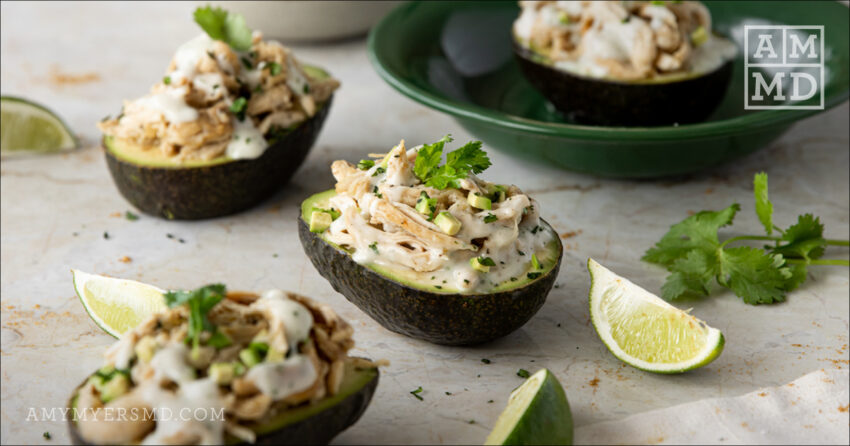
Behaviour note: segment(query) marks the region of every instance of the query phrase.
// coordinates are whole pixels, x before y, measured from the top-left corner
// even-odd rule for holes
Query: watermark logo
[[[745,99],[744,108],[748,110],[781,109],[824,109],[824,26],[797,26],[745,25],[744,45],[746,50],[745,69]]]

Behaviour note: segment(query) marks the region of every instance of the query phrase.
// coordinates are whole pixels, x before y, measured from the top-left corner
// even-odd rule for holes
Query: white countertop
[[[140,96],[163,74],[175,47],[199,32],[189,17],[193,5],[176,3],[2,3],[2,93],[36,99],[59,113],[80,134],[86,148],[64,155],[2,161],[0,176],[2,215],[0,294],[2,301],[2,365],[0,431],[3,443],[45,443],[41,433],[49,430],[57,444],[69,441],[61,421],[27,421],[31,408],[63,407],[72,388],[99,366],[104,348],[114,341],[90,321],[74,294],[69,268],[150,282],[162,287],[189,288],[219,280],[234,289],[285,288],[328,302],[355,326],[356,353],[388,361],[373,402],[359,422],[334,440],[338,443],[481,443],[513,390],[521,382],[516,369],[550,368],[567,390],[576,426],[620,419],[632,414],[706,398],[736,396],[764,387],[784,384],[816,369],[848,368],[848,268],[812,267],[809,280],[782,305],[749,306],[727,291],[707,299],[676,303],[724,332],[727,341],[724,353],[706,368],[678,376],[660,376],[629,368],[608,353],[588,320],[586,259],[590,256],[648,289],[658,291],[667,273],[639,260],[642,253],[689,212],[741,203],[743,208],[730,232],[761,231],[753,210],[752,174],[764,169],[769,175],[776,222],[787,227],[803,211],[821,216],[829,238],[846,238],[849,230],[848,104],[799,123],[768,149],[726,166],[685,178],[656,181],[607,180],[553,169],[490,151],[494,165],[483,177],[496,182],[516,182],[542,204],[542,214],[560,234],[576,231],[577,235],[563,239],[565,250],[560,276],[543,309],[523,328],[502,340],[472,348],[440,347],[385,331],[331,287],[314,269],[301,248],[296,231],[297,206],[307,195],[333,186],[328,164],[338,158],[357,160],[366,153],[386,150],[403,138],[412,143],[435,141],[449,131],[459,142],[471,138],[452,119],[405,98],[381,81],[368,62],[364,38],[331,45],[293,46],[299,58],[327,68],[343,82],[318,143],[289,185],[268,202],[241,215],[201,222],[170,222],[143,215],[137,222],[114,216],[133,209],[114,188],[99,147],[95,121],[120,109],[122,99]],[[419,386],[424,388],[421,402],[408,393]],[[847,258],[847,249],[834,249],[832,256]],[[167,232],[185,240],[185,244],[166,237]]]

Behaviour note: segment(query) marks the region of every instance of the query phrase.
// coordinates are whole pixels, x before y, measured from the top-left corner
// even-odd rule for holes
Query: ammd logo
[[[748,110],[773,109],[824,109],[824,93],[822,87],[824,83],[824,26],[795,26],[745,25],[745,99],[744,108]]]

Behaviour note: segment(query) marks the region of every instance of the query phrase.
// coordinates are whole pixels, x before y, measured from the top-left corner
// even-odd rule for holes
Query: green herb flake
[[[526,370],[521,368],[517,371],[516,375],[520,377],[526,379],[530,376],[530,373]]]
[[[165,301],[169,308],[174,308],[185,304],[189,309],[189,323],[186,341],[191,343],[193,354],[199,350],[201,334],[205,331],[211,335],[206,344],[220,349],[231,344],[230,339],[218,330],[207,317],[208,312],[226,296],[226,287],[222,284],[210,284],[191,291],[177,290],[168,291],[164,295]]]
[[[371,249],[377,254],[379,253],[377,245],[377,242],[372,242],[369,246],[370,250]]]
[[[44,433],[43,431],[43,437],[48,440],[50,440],[52,437],[49,431],[45,431]]]
[[[135,214],[128,210],[128,211],[125,212],[125,218],[130,221],[135,221],[139,219],[138,215]]]
[[[528,279],[534,280],[535,279],[541,276],[543,274],[540,272],[528,272],[527,275]]]
[[[270,74],[274,76],[278,75],[281,71],[281,65],[275,62],[270,62],[266,64],[266,67],[270,69],[269,70]]]
[[[207,6],[197,8],[194,12],[193,16],[196,23],[213,39],[225,42],[235,50],[240,51],[246,51],[250,49],[252,42],[252,33],[251,29],[247,27],[244,17],[240,14],[227,12],[223,8]]]
[[[421,397],[420,394],[422,391],[423,393],[423,389],[420,385],[418,388],[414,390],[409,392],[411,394],[419,400],[422,401],[423,399],[422,395]]]
[[[372,176],[373,177],[377,176],[377,175],[385,173],[386,169],[384,167],[380,167],[380,165],[375,171]]]
[[[483,221],[486,223],[491,223],[498,220],[498,217],[494,214],[490,213],[484,217]]]
[[[235,114],[240,121],[244,121],[247,103],[247,99],[244,97],[240,97],[234,100],[229,109],[233,113]]]
[[[486,358],[482,358],[481,361],[482,363],[487,364],[491,364],[491,360],[490,360]]]
[[[472,141],[446,155],[446,165],[439,166],[445,144],[452,141],[451,135],[447,135],[435,143],[425,145],[419,150],[414,166],[414,174],[424,183],[428,186],[440,189],[445,189],[450,186],[459,189],[459,181],[467,177],[470,173],[477,174],[482,172],[490,166],[491,162],[486,153],[481,148],[482,143],[478,141]]]
[[[170,76],[167,76],[163,77],[162,81],[164,85],[169,85],[171,84],[171,80]]]
[[[358,162],[357,167],[360,170],[368,170],[374,166],[375,162],[372,160],[367,159],[363,159]]]

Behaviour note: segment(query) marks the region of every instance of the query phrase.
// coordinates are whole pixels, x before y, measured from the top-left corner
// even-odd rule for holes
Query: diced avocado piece
[[[701,45],[707,41],[709,36],[707,31],[703,26],[699,26],[698,28],[691,33],[691,40],[694,46],[696,47]]]
[[[491,195],[491,200],[495,202],[500,202],[505,201],[506,197],[507,186],[502,185],[493,185]]]
[[[110,401],[127,393],[130,386],[129,378],[124,373],[116,373],[111,379],[101,385],[98,389],[101,399],[104,403],[108,403]]]
[[[492,201],[488,198],[476,193],[470,191],[467,200],[470,206],[478,209],[487,210],[492,210]]]
[[[434,223],[445,233],[449,235],[454,235],[458,233],[461,228],[461,222],[456,219],[453,215],[446,211],[442,211],[444,212],[440,212],[434,220]]]
[[[533,270],[538,270],[542,269],[542,265],[541,264],[538,260],[536,256],[536,254],[532,254],[531,261],[531,266]]]
[[[155,352],[156,348],[156,341],[152,336],[148,335],[140,339],[136,344],[134,348],[135,353],[139,361],[145,363],[149,362],[152,358]]]
[[[239,356],[240,360],[248,367],[252,367],[262,362],[262,358],[259,353],[255,349],[247,348],[240,351]]]
[[[434,214],[436,210],[436,199],[430,198],[426,192],[422,191],[419,198],[417,200],[415,208],[417,211],[426,216],[429,220],[433,219]]]
[[[222,362],[218,362],[210,365],[208,369],[208,376],[220,385],[225,385],[230,383],[235,377],[239,375],[238,371],[241,370],[244,372],[244,367],[241,363]]]
[[[333,221],[331,214],[323,211],[313,211],[311,215],[310,231],[315,233],[319,233],[323,232],[328,229]]]
[[[470,260],[470,264],[475,270],[486,273],[490,271],[490,267],[495,266],[495,262],[491,258],[487,257],[476,257],[471,259]]]
[[[285,354],[279,350],[273,347],[270,347],[265,357],[265,362],[282,362],[285,358]]]

